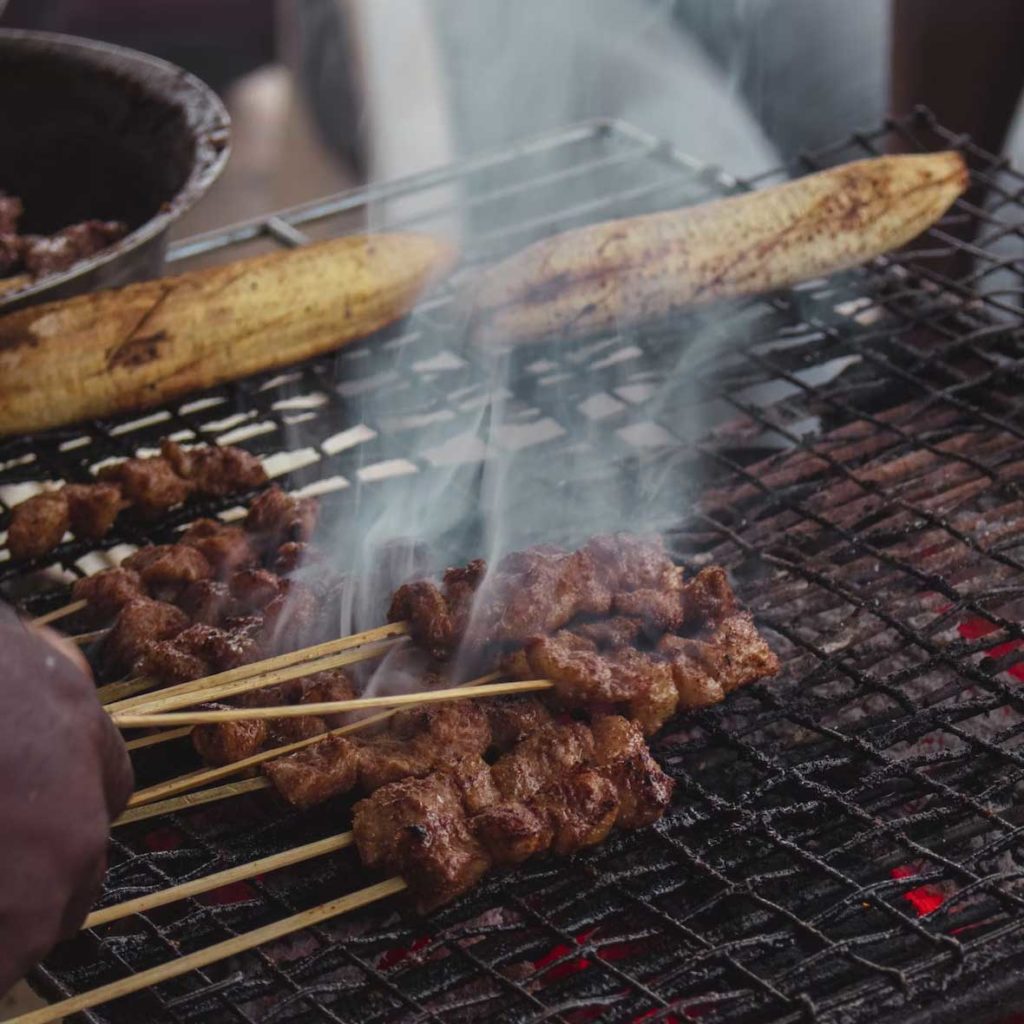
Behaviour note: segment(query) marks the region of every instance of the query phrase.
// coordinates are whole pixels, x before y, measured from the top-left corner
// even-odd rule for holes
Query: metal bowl
[[[163,268],[169,226],[210,187],[227,160],[230,119],[218,96],[198,78],[163,60],[121,47],[57,34],[0,29],[0,189],[23,199],[25,211],[20,225],[26,232],[47,233],[90,218],[125,221],[130,232],[119,242],[61,272],[44,276],[0,298],[0,311],[156,276]]]

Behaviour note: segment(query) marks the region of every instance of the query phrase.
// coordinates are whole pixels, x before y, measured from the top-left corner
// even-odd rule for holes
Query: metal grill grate
[[[587,502],[656,468],[672,503],[658,510],[682,562],[723,562],[784,660],[784,676],[683,721],[653,749],[678,784],[672,811],[656,829],[620,836],[571,862],[539,862],[489,880],[459,904],[419,921],[394,902],[361,912],[98,1010],[95,1019],[115,1021],[344,1021],[563,1020],[845,1021],[985,1019],[1024,994],[1023,819],[1016,800],[1024,775],[1021,631],[1024,449],[1021,223],[1023,177],[921,114],[802,158],[798,171],[884,151],[894,141],[911,148],[961,147],[970,158],[977,188],[911,251],[792,292],[714,311],[715,341],[677,370],[680,350],[709,324],[703,319],[513,358],[512,411],[545,465],[575,459],[573,487],[551,484],[553,503]],[[9,505],[40,480],[83,478],[99,460],[151,448],[164,433],[244,444],[281,468],[299,438],[305,464],[284,473],[287,487],[318,486],[338,516],[375,489],[397,502],[411,477],[439,472],[441,451],[473,424],[488,377],[471,352],[453,348],[449,293],[441,293],[399,328],[335,356],[215,391],[134,421],[113,421],[0,443],[0,495]],[[624,125],[585,125],[522,148],[376,190],[362,190],[177,247],[182,265],[351,229],[370,209],[413,224],[468,210],[467,268],[544,233],[590,220],[691,202],[741,186]],[[62,946],[35,975],[49,995],[76,993],[362,886],[367,878],[349,852],[124,921]],[[256,796],[117,831],[106,899],[114,902],[341,830],[349,819],[343,803],[300,817]],[[0,563],[0,585],[34,613],[64,601],[60,580],[97,564],[82,544],[64,544],[48,567]],[[190,765],[187,752],[153,749],[139,764],[142,778],[163,777]],[[461,523],[451,534],[451,554],[464,555],[474,540]],[[160,535],[217,506],[191,507],[161,527]],[[469,458],[454,482],[470,491],[479,465]],[[128,526],[111,544],[153,538]],[[668,397],[652,411],[648,398],[655,383]]]

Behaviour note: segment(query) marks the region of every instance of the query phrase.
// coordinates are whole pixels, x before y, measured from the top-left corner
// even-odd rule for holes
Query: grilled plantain
[[[881,157],[850,163],[765,190],[682,209],[597,224],[541,240],[485,272],[471,300],[474,339],[499,345],[589,334],[661,319],[684,309],[722,299],[768,291],[856,265],[902,245],[935,223],[967,186],[968,172],[960,154],[952,151],[932,154]]]
[[[455,254],[446,243],[423,234],[348,236],[287,251],[28,308],[0,318],[0,433],[30,431],[155,405],[194,391],[322,353],[363,337],[405,315],[428,284],[451,267]]]

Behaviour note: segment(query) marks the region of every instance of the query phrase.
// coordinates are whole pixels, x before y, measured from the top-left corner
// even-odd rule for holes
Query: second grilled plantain
[[[902,245],[935,223],[967,186],[968,172],[960,154],[952,151],[932,154],[881,157],[850,163],[765,190],[681,209],[596,224],[542,240],[485,272],[471,301],[475,340],[500,345],[590,334],[657,320],[681,310],[720,299],[760,293],[854,266]]]

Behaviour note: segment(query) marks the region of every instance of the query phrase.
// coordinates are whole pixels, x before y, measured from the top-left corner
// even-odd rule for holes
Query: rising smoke
[[[655,530],[685,518],[692,495],[687,446],[714,417],[714,404],[704,392],[709,355],[743,332],[743,313],[690,318],[649,351],[635,344],[628,331],[564,349],[557,340],[513,354],[471,347],[462,303],[437,301],[411,320],[404,336],[374,350],[362,373],[385,381],[372,412],[415,471],[381,480],[370,445],[350,485],[328,546],[339,567],[363,582],[350,590],[339,628],[342,634],[380,623],[388,593],[405,578],[474,556],[495,560],[502,552],[538,542],[573,543],[594,532]],[[423,0],[365,0],[362,16],[386,50],[366,55],[368,82],[388,82],[372,101],[371,152],[377,177],[388,178],[436,160],[439,136],[453,159],[464,159],[596,116],[615,115],[640,125],[671,123],[670,134],[703,159],[742,170],[773,164],[772,150],[717,68],[679,29],[669,4],[632,0]],[[467,260],[456,287],[469,296],[479,267],[539,236],[588,220],[677,205],[709,194],[640,165],[612,143],[535,147],[518,159],[371,205],[370,228],[440,231],[458,242]],[[427,117],[422,95],[439,87],[445,111],[431,114],[434,135],[408,130],[409,111],[395,110],[398,135],[389,131],[387,96],[403,96],[397,76],[407,73],[410,108]],[[591,372],[612,367],[615,388],[593,386]],[[403,687],[390,660],[382,668],[389,689]],[[619,192],[633,198],[609,203]]]

